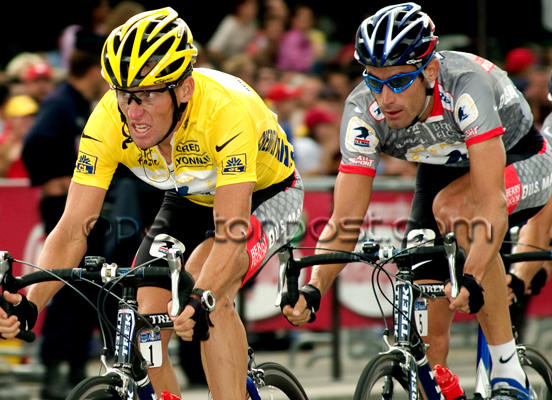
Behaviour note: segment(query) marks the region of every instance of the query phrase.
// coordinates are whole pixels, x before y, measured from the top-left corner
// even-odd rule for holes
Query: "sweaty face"
[[[123,91],[115,90],[119,106],[126,118],[127,123],[130,136],[136,145],[143,150],[154,146],[167,134],[172,122],[174,108],[171,96],[167,90],[163,91],[154,91],[164,89],[166,85],[158,85],[146,87],[132,88]],[[178,91],[179,87],[173,90]]]
[[[409,126],[423,108],[426,97],[426,82],[421,80],[420,75],[414,81],[407,89],[399,93],[393,92],[385,83],[380,94],[372,92],[381,110],[385,116],[388,126],[393,129],[403,129]],[[379,68],[366,66],[366,73],[380,80],[384,80],[392,77],[398,74],[412,72],[417,69],[413,66],[406,65],[404,66],[398,66]]]

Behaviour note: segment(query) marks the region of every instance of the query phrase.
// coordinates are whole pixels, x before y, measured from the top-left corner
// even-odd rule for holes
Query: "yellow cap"
[[[34,114],[38,111],[39,107],[36,101],[32,97],[25,95],[17,95],[12,97],[7,101],[5,111],[7,117],[20,117],[29,115]]]

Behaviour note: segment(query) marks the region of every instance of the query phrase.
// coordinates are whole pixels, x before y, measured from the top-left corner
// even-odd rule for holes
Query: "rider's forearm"
[[[226,297],[230,289],[232,284],[236,282],[236,277],[241,276],[245,276],[245,271],[249,264],[249,257],[246,248],[246,242],[228,240],[224,242],[219,242],[215,241],[213,248],[208,257],[194,286],[206,290],[210,290],[214,294],[216,299]]]
[[[47,238],[43,249],[37,263],[40,267],[49,269],[64,268],[76,268],[84,256],[86,249],[86,237],[78,238],[72,238],[65,231],[55,228]],[[52,297],[63,287],[63,283],[53,282],[44,282],[30,287],[27,298],[37,305],[39,311],[45,308]]]
[[[499,196],[500,198],[491,199],[476,207],[475,214],[470,231],[468,240],[471,240],[469,252],[464,269],[464,273],[470,274],[479,282],[481,282],[490,268],[497,260],[501,246],[508,228],[507,211],[507,206],[505,201]]]
[[[351,251],[355,249],[359,234],[359,230],[355,229],[348,230],[338,229],[334,219],[332,219],[326,226],[323,231],[317,244],[316,254],[327,252],[322,249],[332,249],[332,251],[342,250],[345,251]],[[314,266],[309,283],[317,287],[320,291],[323,297],[330,288],[336,278],[346,264],[335,264],[331,265]]]

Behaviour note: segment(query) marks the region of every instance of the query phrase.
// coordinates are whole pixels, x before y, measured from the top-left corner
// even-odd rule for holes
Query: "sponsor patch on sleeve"
[[[96,167],[98,159],[97,157],[80,151],[78,157],[76,165],[76,171],[85,174],[94,175],[96,171]]]
[[[358,117],[354,117],[350,119],[347,129],[345,143],[346,149],[353,152],[357,152],[365,154],[372,154],[376,153],[376,147],[379,141],[375,134],[374,129]]]
[[[242,173],[246,171],[246,154],[238,154],[234,155],[231,155],[224,158],[222,162],[222,175],[234,175]]]
[[[463,131],[472,123],[477,119],[479,115],[478,110],[472,97],[469,94],[465,93],[460,96],[460,97],[455,107],[455,118],[461,129]]]

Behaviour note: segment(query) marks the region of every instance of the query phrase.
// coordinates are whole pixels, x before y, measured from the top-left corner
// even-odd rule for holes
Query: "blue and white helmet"
[[[429,16],[421,11],[421,7],[414,3],[404,3],[385,7],[363,21],[357,31],[355,41],[355,58],[363,65],[379,67],[385,67],[401,65],[413,65],[419,68],[434,55],[438,39],[434,34],[435,26]]]

